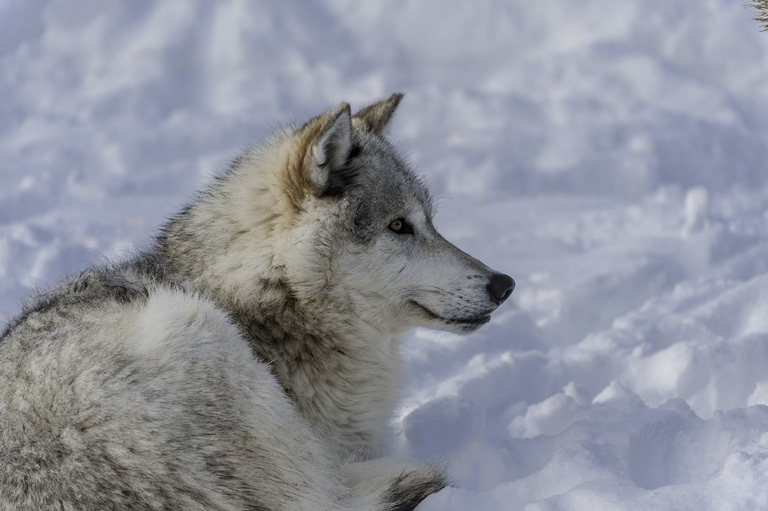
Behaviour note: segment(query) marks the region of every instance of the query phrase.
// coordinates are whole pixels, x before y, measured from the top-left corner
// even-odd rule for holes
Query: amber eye
[[[393,221],[389,224],[389,229],[396,233],[401,234],[413,234],[413,229],[411,225],[407,223],[404,219],[400,218]]]

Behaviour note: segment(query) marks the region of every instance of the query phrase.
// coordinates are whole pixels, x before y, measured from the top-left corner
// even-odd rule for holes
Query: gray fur
[[[33,298],[0,338],[0,509],[39,510],[43,509],[408,510],[446,484],[440,468],[404,460],[381,457],[403,376],[399,336],[416,325],[468,333],[486,322],[499,302],[488,297],[487,283],[492,271],[444,240],[432,226],[433,207],[428,192],[381,134],[401,97],[396,94],[351,116],[345,103],[298,128],[282,131],[262,147],[248,152],[163,228],[151,250],[126,263],[90,269]],[[413,234],[398,234],[387,228],[397,218],[413,224]]]

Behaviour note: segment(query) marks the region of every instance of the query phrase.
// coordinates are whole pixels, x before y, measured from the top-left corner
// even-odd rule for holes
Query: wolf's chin
[[[411,300],[410,303],[414,305],[428,319],[432,321],[438,321],[442,324],[440,329],[449,331],[460,334],[468,334],[477,330],[490,321],[491,317],[490,313],[473,317],[463,318],[449,318],[438,315],[426,307],[415,301]]]

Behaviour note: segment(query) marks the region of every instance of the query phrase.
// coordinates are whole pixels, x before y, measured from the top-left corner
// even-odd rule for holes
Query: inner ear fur
[[[398,92],[391,95],[387,98],[365,107],[356,113],[353,117],[354,124],[361,129],[379,135],[383,134],[398,105],[403,98],[404,94]]]
[[[309,170],[310,180],[316,189],[322,193],[326,192],[332,183],[333,174],[343,169],[348,162],[352,146],[352,136],[351,113],[349,104],[343,102],[336,110],[331,113],[327,122],[316,138],[312,148],[312,163]]]
[[[285,188],[294,207],[298,210],[303,209],[303,204],[308,195],[339,194],[341,185],[347,182],[348,165],[353,146],[353,140],[350,105],[342,102],[337,108],[329,110],[309,121],[293,133],[294,158],[290,158],[287,163]]]
[[[352,156],[359,151],[360,146],[355,139],[352,127],[379,135],[384,131],[403,97],[403,93],[394,93],[387,98],[365,107],[352,116],[349,103],[343,103],[312,119],[294,132],[294,141],[298,158],[290,159],[285,177],[287,181],[285,188],[288,192],[290,200],[297,210],[301,210],[307,194],[332,196],[341,195],[347,187],[351,186],[357,175],[357,169],[352,163]]]

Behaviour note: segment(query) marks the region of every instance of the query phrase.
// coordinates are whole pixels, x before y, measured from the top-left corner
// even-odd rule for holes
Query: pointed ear
[[[378,135],[382,134],[390,120],[394,112],[404,95],[401,93],[394,93],[386,99],[385,99],[370,105],[357,112],[353,117],[357,126],[359,126],[362,130],[371,132]]]
[[[316,138],[312,150],[312,163],[310,171],[310,180],[317,190],[322,193],[328,190],[332,183],[332,174],[336,171],[342,169],[348,161],[352,148],[352,130],[350,104],[342,103],[337,109],[329,113],[328,120]]]

